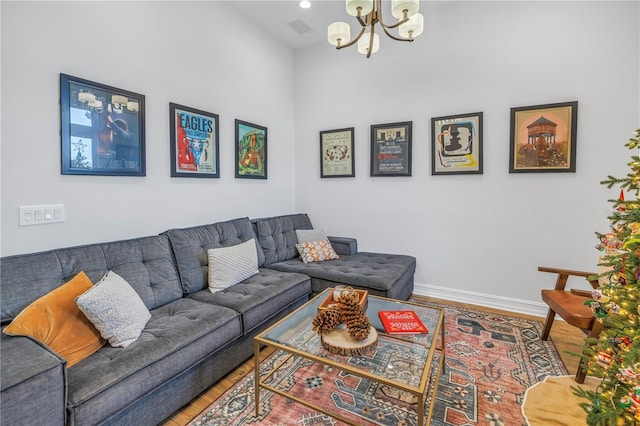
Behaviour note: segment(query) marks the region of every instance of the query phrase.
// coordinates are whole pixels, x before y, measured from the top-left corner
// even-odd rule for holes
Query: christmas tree
[[[616,186],[621,187],[619,199],[608,200],[615,208],[609,217],[611,228],[606,234],[596,233],[600,241],[597,248],[603,252],[600,257],[598,278],[600,285],[592,294],[593,299],[586,302],[593,310],[595,318],[603,323],[604,329],[600,335],[585,342],[585,356],[582,362],[587,363],[590,376],[603,377],[595,391],[573,388],[576,394],[590,400],[581,404],[587,414],[587,424],[592,425],[631,425],[640,424],[640,307],[640,158],[638,154],[640,147],[640,128],[625,146],[632,151],[629,172],[623,179],[610,176],[601,183],[609,188]]]

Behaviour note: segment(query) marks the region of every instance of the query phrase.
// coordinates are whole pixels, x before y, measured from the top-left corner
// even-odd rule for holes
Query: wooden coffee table
[[[292,357],[302,357],[345,372],[395,388],[414,396],[417,401],[417,424],[421,426],[429,424],[435,403],[438,381],[445,364],[445,352],[444,309],[368,295],[367,317],[378,332],[378,347],[391,341],[402,340],[410,349],[412,358],[422,371],[415,375],[396,375],[391,365],[375,365],[374,359],[365,357],[367,362],[349,362],[358,357],[349,357],[332,354],[323,348],[318,334],[312,331],[312,320],[317,315],[318,307],[334,289],[328,289],[323,292],[254,338],[255,384],[256,417],[260,414],[259,401],[260,389],[264,388],[349,424],[355,425],[359,424],[343,416],[277,388],[277,384],[267,384],[268,379],[275,373]],[[414,310],[429,330],[429,334],[397,335],[386,334],[378,316],[380,310]],[[263,345],[281,350],[290,354],[264,377],[260,379],[260,350]]]

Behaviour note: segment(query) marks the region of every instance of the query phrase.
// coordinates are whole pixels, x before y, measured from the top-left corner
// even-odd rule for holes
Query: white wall
[[[277,43],[222,2],[19,2],[1,1],[2,64],[1,255],[8,255],[79,244],[130,238],[159,233],[169,228],[194,225],[247,216],[256,217],[294,212],[294,139],[293,52]],[[59,76],[60,72],[146,95],[146,177],[109,177],[60,175]],[[220,115],[220,179],[170,178],[169,141],[169,101]],[[268,126],[268,180],[235,179],[233,164],[234,118]],[[66,223],[18,227],[18,205],[65,204]]]
[[[392,42],[382,35],[380,51],[367,60],[353,48],[338,51],[326,43],[296,53],[296,81],[296,202],[297,210],[308,212],[315,225],[325,228],[330,235],[357,236],[360,250],[410,254],[417,258],[416,284],[419,292],[469,300],[477,299],[498,306],[515,302],[514,306],[539,303],[541,289],[553,286],[555,278],[536,271],[538,265],[594,270],[597,260],[595,231],[606,231],[611,198],[617,198],[619,189],[608,190],[598,183],[609,174],[626,175],[629,152],[623,145],[640,125],[640,37],[637,24],[639,16],[639,2],[428,2],[423,2],[426,30],[412,45]],[[578,100],[577,172],[508,174],[510,108]],[[484,115],[484,173],[480,175],[430,175],[430,117],[483,111]],[[413,177],[369,177],[370,125],[413,120]],[[355,126],[356,178],[319,179],[319,131]]]
[[[153,234],[171,227],[196,225],[243,216],[255,217],[307,211],[315,225],[331,234],[358,237],[360,250],[412,254],[418,259],[417,291],[463,299],[484,298],[487,304],[539,303],[539,289],[552,285],[553,279],[535,271],[538,264],[594,270],[597,255],[594,231],[607,231],[608,199],[618,195],[598,184],[607,174],[625,175],[629,152],[622,145],[640,124],[640,36],[637,25],[639,2],[423,2],[427,30],[412,45],[382,40],[380,51],[367,61],[352,48],[337,52],[326,43],[293,53],[244,20],[223,2],[0,2],[2,42],[1,255]],[[61,176],[57,77],[62,72],[146,95],[147,177]],[[579,100],[577,173],[508,174],[508,155],[510,107]],[[169,128],[168,105],[170,101],[220,114],[221,179],[169,178]],[[484,111],[484,175],[430,176],[430,117]],[[369,177],[369,125],[413,120],[413,177]],[[269,179],[265,181],[233,178],[233,118],[264,124],[269,128]],[[356,178],[319,179],[319,131],[352,126],[356,132]],[[18,227],[18,206],[23,205],[65,203],[67,218],[64,224]]]

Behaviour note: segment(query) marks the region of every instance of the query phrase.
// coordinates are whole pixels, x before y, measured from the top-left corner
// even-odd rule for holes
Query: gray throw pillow
[[[103,338],[107,339],[112,347],[126,347],[137,340],[151,316],[149,311],[140,297],[127,281],[113,271],[109,271],[103,278],[90,289],[76,298],[76,303],[79,308],[100,332]]]
[[[213,249],[208,249],[209,275],[209,290],[214,293],[241,282],[258,273],[257,250],[255,240],[253,238],[238,245]]]
[[[321,241],[329,239],[328,238],[325,230],[319,229],[303,230],[299,229],[295,231],[297,238],[299,244],[310,242]]]

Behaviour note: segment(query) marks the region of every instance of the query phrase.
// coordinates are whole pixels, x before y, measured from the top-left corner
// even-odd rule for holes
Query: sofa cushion
[[[188,298],[216,305],[228,307],[242,314],[243,328],[243,333],[247,334],[276,315],[292,303],[303,297],[308,297],[311,293],[311,284],[308,276],[294,273],[287,273],[269,269],[260,269],[260,273],[240,283],[215,293],[205,290],[190,294]]]
[[[296,229],[313,229],[311,222],[306,214],[295,214],[266,218],[252,219],[255,226],[258,239],[264,253],[264,267],[268,267],[274,263],[292,259],[298,256],[295,246],[297,243]]]
[[[59,260],[54,252],[37,253],[4,257],[0,259],[0,310],[2,323],[7,323],[17,316],[23,309],[35,300],[54,290],[77,274],[73,274],[68,277],[63,277],[62,270]]]
[[[74,302],[77,297],[92,287],[92,283],[85,273],[81,272],[68,282],[36,300],[23,310],[2,332],[8,335],[15,336],[28,336],[44,344],[61,357],[67,360],[67,367],[71,367],[100,349],[105,343],[97,329],[78,308]]]
[[[107,339],[112,347],[126,347],[137,339],[151,316],[148,310],[134,289],[121,277],[110,270],[99,282],[76,299],[76,303],[80,309],[99,331],[103,338]]]
[[[163,232],[169,238],[174,253],[184,292],[188,294],[208,288],[208,261],[207,250],[214,248],[227,247],[236,245],[256,237],[251,224],[248,218],[240,218],[229,221],[180,229],[173,229]],[[256,240],[256,247],[259,267],[264,263],[264,254]]]
[[[360,252],[352,256],[342,256],[338,259],[323,262],[303,263],[298,259],[294,259],[269,265],[271,269],[282,271],[304,273],[312,278],[313,293],[317,293],[327,288],[339,284],[368,289],[371,294],[389,297],[397,297],[395,291],[410,280],[412,285],[416,262],[413,256]]]
[[[255,240],[253,238],[245,242],[232,246],[213,249],[208,249],[208,273],[209,289],[212,293],[226,288],[241,282],[258,273],[257,249]]]
[[[105,347],[67,371],[68,381],[68,407],[71,424],[97,424],[167,382],[240,337],[241,327],[239,314],[227,308],[205,304],[191,299],[182,298],[151,311],[152,316],[138,340],[125,348]]]
[[[59,249],[47,252],[6,257],[0,260],[1,285],[0,302],[3,322],[13,318],[32,301],[58,287],[83,270],[93,282],[97,282],[111,269],[123,278],[136,290],[149,310],[158,307],[182,297],[182,291],[167,236],[151,236],[142,238]]]

